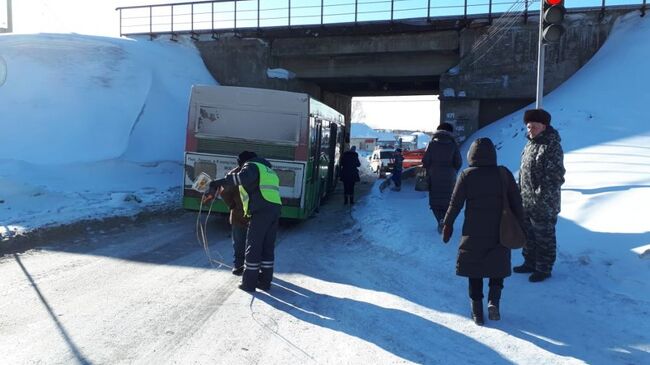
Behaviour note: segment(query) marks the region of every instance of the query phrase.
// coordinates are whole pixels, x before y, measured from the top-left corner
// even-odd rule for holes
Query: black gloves
[[[218,190],[221,188],[221,184],[218,180],[214,180],[210,182],[208,192],[204,195],[202,199],[202,203],[205,204],[211,202],[217,195]]]
[[[444,243],[447,243],[450,239],[452,235],[453,231],[453,226],[444,224],[446,225],[443,226],[442,234],[442,238]]]

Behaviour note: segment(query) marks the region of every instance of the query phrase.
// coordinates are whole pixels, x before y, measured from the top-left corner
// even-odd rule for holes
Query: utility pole
[[[544,18],[544,7],[545,0],[540,0],[539,30],[538,52],[537,69],[537,79],[536,102],[536,109],[542,109],[543,99],[544,75],[545,53],[545,43],[543,38]]]
[[[6,2],[6,9],[2,9],[7,11],[6,12],[6,28],[4,28],[0,27],[0,33],[11,33],[12,31],[12,8],[11,1],[13,0],[5,0]],[[2,14],[1,11],[0,9],[0,14]]]
[[[543,102],[544,81],[545,61],[545,48],[547,43],[555,43],[559,42],[561,37],[564,32],[564,27],[560,24],[563,22],[565,13],[564,0],[540,0],[539,34],[538,51],[537,74],[536,108],[541,110]]]

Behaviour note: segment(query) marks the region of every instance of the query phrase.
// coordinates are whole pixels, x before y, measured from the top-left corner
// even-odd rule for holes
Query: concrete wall
[[[226,35],[214,40],[204,41],[197,41],[196,45],[200,52],[206,66],[217,81],[222,85],[272,89],[306,93],[330,106],[344,115],[346,121],[350,121],[351,115],[351,96],[333,93],[321,89],[317,84],[296,78],[286,79],[270,78],[267,74],[268,69],[277,67],[277,62],[271,54],[270,44],[259,38],[243,38]],[[349,129],[346,136],[346,141],[349,141]]]
[[[535,98],[538,32],[538,18],[531,16],[526,23],[523,18],[496,20],[490,26],[486,19],[474,19],[467,25],[457,30],[439,30],[425,23],[410,31],[398,31],[387,25],[383,31],[374,33],[354,33],[354,29],[334,35],[308,31],[286,34],[263,33],[257,38],[223,34],[216,39],[206,38],[196,43],[209,70],[221,84],[305,92],[333,107],[350,120],[352,95],[378,95],[373,93],[385,91],[389,94],[440,93],[441,106],[440,119],[456,125],[461,141],[479,128],[533,102]],[[552,91],[582,67],[604,43],[616,19],[631,10],[608,10],[603,18],[597,9],[566,15],[565,24],[566,32],[560,43],[547,46],[546,53],[545,93]],[[270,68],[284,68],[294,73],[296,77],[288,80],[269,78],[266,71]]]
[[[441,120],[458,125],[464,132],[459,133],[460,139],[464,139],[480,127],[511,113],[535,101],[536,85],[538,30],[539,23],[537,17],[529,17],[527,24],[521,23],[508,27],[498,21],[489,27],[472,27],[464,29],[460,32],[460,63],[442,75],[440,80],[441,96]],[[616,19],[628,11],[608,11],[606,16],[601,18],[599,12],[567,14],[565,22],[566,31],[560,42],[546,46],[546,52],[544,94],[547,94],[573,75],[577,71],[595,54],[605,41]]]

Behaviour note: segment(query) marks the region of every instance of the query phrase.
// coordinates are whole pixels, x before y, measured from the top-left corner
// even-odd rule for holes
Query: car
[[[380,177],[384,177],[386,173],[393,170],[393,163],[394,149],[383,148],[379,148],[374,150],[369,159],[371,171],[375,173]]]

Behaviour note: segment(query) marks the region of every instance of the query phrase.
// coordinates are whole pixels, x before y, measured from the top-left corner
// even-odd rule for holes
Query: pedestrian
[[[472,317],[477,325],[484,325],[483,308],[483,278],[489,278],[488,307],[488,319],[493,320],[500,320],[500,300],[505,278],[511,275],[511,250],[500,243],[500,222],[503,203],[503,193],[505,184],[510,207],[517,218],[523,221],[523,211],[520,194],[512,173],[504,166],[497,166],[496,150],[490,138],[479,138],[472,143],[467,158],[469,167],[462,171],[455,185],[450,203],[443,221],[443,242],[447,243],[452,235],[454,222],[464,205],[465,215],[457,258],[456,275],[468,278]],[[508,178],[502,181],[502,174]]]
[[[556,257],[556,229],[557,217],[561,208],[561,187],[564,182],[565,169],[563,162],[563,152],[560,135],[551,125],[551,115],[543,109],[529,109],[524,114],[524,122],[527,128],[527,143],[523,149],[519,174],[519,182],[525,215],[524,226],[527,236],[527,241],[522,251],[524,263],[512,269],[517,273],[530,273],[529,282],[540,282],[550,277]]]
[[[393,157],[393,169],[392,174],[390,179],[395,186],[390,190],[397,191],[401,190],[402,177],[403,165],[404,158],[402,154],[402,149],[399,147],[395,149]]]
[[[344,187],[344,205],[350,204],[354,204],[354,186],[356,182],[360,181],[360,178],[358,168],[361,166],[358,155],[356,151],[356,146],[352,146],[349,150],[343,153],[340,160],[340,164],[341,170],[340,179],[343,183]]]
[[[216,180],[210,183],[210,196],[221,187],[237,186],[243,205],[244,215],[250,219],[247,233],[243,275],[239,288],[248,292],[254,292],[256,287],[266,291],[270,290],[273,275],[274,261],[274,251],[279,219],[281,211],[281,201],[278,176],[272,169],[271,163],[252,152],[244,151],[239,156],[242,166],[239,172],[227,175],[222,179]]]
[[[424,155],[422,159],[423,168],[425,168],[429,187],[429,205],[436,220],[438,233],[442,232],[442,221],[449,205],[450,199],[456,180],[456,176],[462,165],[462,160],[459,148],[453,135],[453,127],[450,123],[442,122],[437,128],[426,148]]]
[[[231,225],[231,234],[232,238],[234,255],[232,272],[234,275],[241,276],[244,270],[245,249],[247,233],[249,222],[249,218],[245,217],[243,205],[237,186],[233,185],[223,186],[220,195],[230,211],[229,222]],[[230,175],[239,173],[243,165],[242,161],[250,159],[249,152],[244,152],[237,159],[238,166],[229,172]]]

